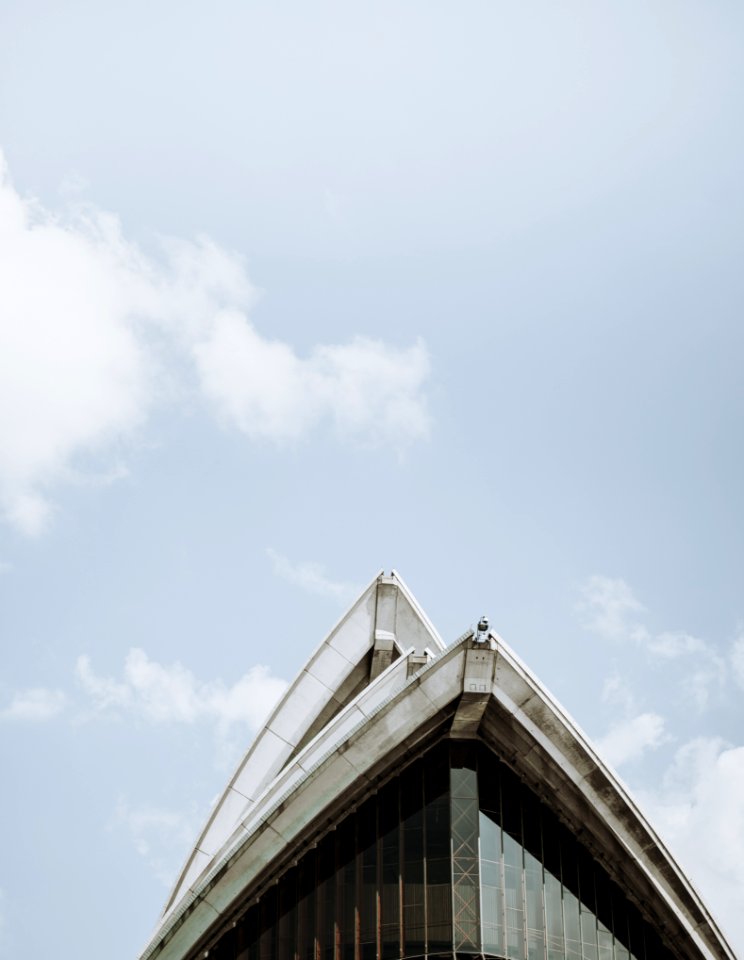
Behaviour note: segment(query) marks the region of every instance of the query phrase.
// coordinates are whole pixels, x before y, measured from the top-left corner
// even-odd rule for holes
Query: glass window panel
[[[236,932],[233,928],[224,933],[217,944],[209,949],[209,960],[235,960],[236,954]]]
[[[614,960],[614,953],[612,939],[612,935],[604,926],[598,926],[598,956],[599,960]]]
[[[296,919],[297,870],[291,868],[279,882],[278,891],[278,915],[277,952],[278,960],[294,960],[294,955],[296,935]]]
[[[522,788],[522,823],[525,900],[525,923],[527,943],[527,957],[531,960],[545,960],[545,921],[543,897],[541,814],[541,806],[532,793]]]
[[[454,948],[461,952],[480,952],[480,883],[479,842],[478,838],[479,818],[475,744],[459,744],[453,750],[451,774],[451,789],[452,793],[450,805],[452,854],[452,915]]]
[[[645,960],[644,925],[639,912],[633,904],[628,904],[629,945],[631,954],[637,960]]]
[[[270,888],[262,897],[259,906],[259,960],[276,960],[276,936],[277,914],[277,886]]]
[[[646,925],[644,928],[645,952],[646,960],[655,960],[655,958],[665,956],[664,948],[658,935],[652,927]]]
[[[613,921],[613,931],[615,939],[615,956],[616,960],[629,960],[630,954],[628,947],[629,943],[627,908],[626,900],[619,888],[613,887],[612,903]]]
[[[529,960],[545,960],[545,921],[543,899],[543,888],[542,865],[538,860],[525,850],[525,897],[526,919],[527,953]]]
[[[566,960],[582,960],[579,905],[578,899],[571,891],[563,887],[563,904],[564,926]]]
[[[522,840],[526,853],[530,855],[535,862],[541,864],[543,855],[542,846],[542,831],[541,827],[542,817],[542,806],[534,795],[522,785],[521,807],[522,811]],[[525,856],[525,862],[529,859]]]
[[[403,913],[404,953],[408,956],[424,955],[425,949],[425,913],[423,811],[423,787],[422,764],[417,762],[404,772],[401,778],[400,801],[401,805],[403,851]]]
[[[479,801],[481,810],[492,814],[495,821],[500,823],[501,815],[500,786],[500,771],[503,765],[484,747],[479,753],[478,772],[478,779]]]
[[[431,762],[426,765],[424,774],[425,820],[427,945],[428,953],[452,950],[452,891],[449,777],[448,750],[439,750],[434,753]]]
[[[563,906],[565,947],[567,960],[582,960],[581,939],[580,905],[578,895],[578,868],[576,860],[576,846],[574,838],[561,826],[560,831],[561,861],[561,875],[563,890]]]
[[[575,844],[578,862],[580,913],[582,952],[583,960],[598,960],[597,922],[596,913],[596,902],[594,882],[594,866],[593,861],[587,851]]]
[[[372,797],[358,809],[358,837],[360,861],[359,918],[360,960],[376,960],[378,947],[377,942],[378,915],[377,902],[378,883],[377,872],[377,847],[376,798]]]
[[[521,806],[522,786],[509,769],[502,765],[500,769],[501,779],[501,814],[504,875],[506,954],[509,959],[521,960],[525,955],[525,937]]]
[[[516,845],[514,849],[522,847],[522,831],[521,802],[523,788],[521,784],[508,769],[502,768],[501,821],[505,837],[508,833]],[[521,852],[518,858],[514,860],[513,865],[521,865]],[[506,842],[504,843],[504,851],[506,857]]]
[[[335,948],[335,833],[325,836],[318,847],[317,856],[317,919],[316,923],[317,939],[317,954],[318,960],[334,960]]]
[[[478,747],[476,743],[471,741],[453,741],[450,745],[450,776],[449,788],[452,797],[470,798],[477,797],[477,767]]]
[[[546,871],[544,875],[544,889],[546,920],[546,936],[547,956],[548,960],[565,960],[565,949],[563,915],[562,890],[560,881],[554,876]]]
[[[501,829],[496,819],[498,813],[481,811],[479,819],[479,833],[481,857],[481,915],[483,948],[484,952],[499,955],[504,954],[504,912],[503,869],[501,847]],[[483,781],[479,779],[479,787]]]
[[[479,818],[479,828],[480,850],[481,859],[489,863],[499,863],[501,859],[501,827],[493,814],[481,811]]]
[[[356,815],[346,819],[339,827],[336,832],[337,870],[337,905],[339,952],[339,960],[355,960],[356,922]]]
[[[596,907],[596,912],[598,920],[598,930],[612,931],[612,887],[604,869],[596,868],[594,877],[595,883]]]
[[[238,922],[236,930],[237,937],[236,954],[236,960],[257,960],[257,943],[258,915],[257,907],[253,906],[246,913]]]
[[[400,903],[401,899],[400,882],[400,822],[398,788],[398,781],[396,780],[384,788],[378,796],[378,809],[381,855],[380,929],[382,960],[391,960],[400,956]]]
[[[315,850],[311,850],[306,853],[298,867],[298,954],[299,960],[315,960],[315,923],[316,919],[315,898],[316,877],[315,860]]]
[[[626,945],[615,939],[614,948],[614,954],[615,960],[629,960],[630,956],[630,953]]]

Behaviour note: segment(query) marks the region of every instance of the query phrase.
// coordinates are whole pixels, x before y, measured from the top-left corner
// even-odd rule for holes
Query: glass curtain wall
[[[445,741],[430,749],[346,816],[255,902],[209,952],[209,960],[396,960],[400,958],[481,956],[512,960],[675,960],[654,931],[590,855],[518,778],[481,743]]]

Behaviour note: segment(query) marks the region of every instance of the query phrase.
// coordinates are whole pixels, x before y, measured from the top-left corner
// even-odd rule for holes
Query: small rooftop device
[[[476,644],[485,644],[489,642],[489,623],[488,619],[485,615],[482,616],[477,625],[474,640]]]

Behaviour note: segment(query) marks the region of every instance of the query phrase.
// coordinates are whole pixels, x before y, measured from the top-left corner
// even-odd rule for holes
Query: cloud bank
[[[621,714],[605,735],[596,742],[599,753],[617,767],[633,764],[649,752],[674,742],[667,721],[657,713],[641,710],[638,703],[650,695],[660,700],[660,680],[672,685],[674,699],[666,699],[666,709],[712,708],[744,690],[744,636],[740,631],[731,644],[717,644],[684,631],[653,631],[647,624],[648,613],[624,580],[597,575],[585,581],[577,608],[585,628],[598,638],[623,647],[625,670],[640,663],[633,688],[627,678],[616,673],[605,682],[602,699]],[[741,909],[741,892],[744,887],[744,747],[719,736],[694,736],[671,751],[663,751],[655,766],[652,786],[648,774],[633,784],[642,809],[706,901],[724,921],[724,931],[732,943],[744,943],[744,919]]]
[[[406,348],[359,336],[344,344],[317,345],[303,358],[287,343],[261,335],[248,317],[257,297],[240,257],[207,239],[163,241],[159,257],[149,256],[125,237],[117,219],[90,206],[74,208],[59,217],[16,192],[0,156],[0,403],[0,513],[17,529],[31,536],[42,532],[50,519],[54,486],[77,477],[91,457],[111,458],[116,445],[137,435],[155,405],[185,393],[200,398],[223,424],[254,440],[297,441],[325,424],[343,438],[366,444],[387,444],[398,450],[428,434],[430,421],[424,389],[430,372],[427,349],[421,340]]]
[[[658,667],[665,665],[668,670],[674,665],[677,672],[679,688],[685,699],[702,711],[709,705],[713,691],[722,689],[727,681],[729,670],[726,659],[711,642],[683,631],[652,631],[641,618],[647,611],[625,580],[594,574],[581,587],[581,597],[576,607],[584,628],[593,635],[608,642],[625,643],[646,656],[648,662]],[[737,662],[735,649],[730,659],[735,670]],[[744,645],[742,651],[742,671],[744,676]]]
[[[637,759],[647,751],[663,744],[668,738],[665,732],[665,720],[656,713],[646,712],[617,723],[597,744],[597,749],[600,756],[616,767]]]
[[[230,687],[220,680],[201,682],[182,664],[163,665],[153,660],[140,648],[132,648],[127,655],[121,679],[96,673],[88,656],[78,657],[75,671],[79,685],[96,711],[130,716],[154,723],[193,723],[204,720],[215,723],[220,733],[227,734],[234,725],[243,725],[252,730],[258,729],[287,686],[286,681],[272,675],[268,667],[259,665],[252,668]]]
[[[744,887],[744,746],[734,746],[716,738],[695,738],[679,748],[658,789],[639,791],[639,798],[651,821],[690,874],[692,880],[716,915],[724,920],[723,928],[732,943],[744,943],[744,919],[741,908],[741,892]]]

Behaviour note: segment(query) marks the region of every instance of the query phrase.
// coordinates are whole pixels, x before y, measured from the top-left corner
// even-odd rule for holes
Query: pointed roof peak
[[[164,917],[168,915],[210,865],[267,786],[355,697],[402,657],[410,658],[407,670],[400,671],[401,685],[410,673],[444,650],[445,644],[396,570],[387,575],[382,569],[360,593],[313,652],[285,693],[244,756],[218,803],[214,807],[204,828],[189,856],[165,906]]]
[[[734,960],[734,956],[699,897],[625,789],[573,721],[484,619],[447,648],[398,573],[378,573],[310,656],[242,760],[193,849],[168,902],[155,935],[141,960],[180,960],[219,923],[227,924],[238,898],[253,895],[304,844],[311,844],[352,804],[369,795],[437,738],[484,743],[583,846],[587,852],[648,916],[680,956],[692,960]]]

